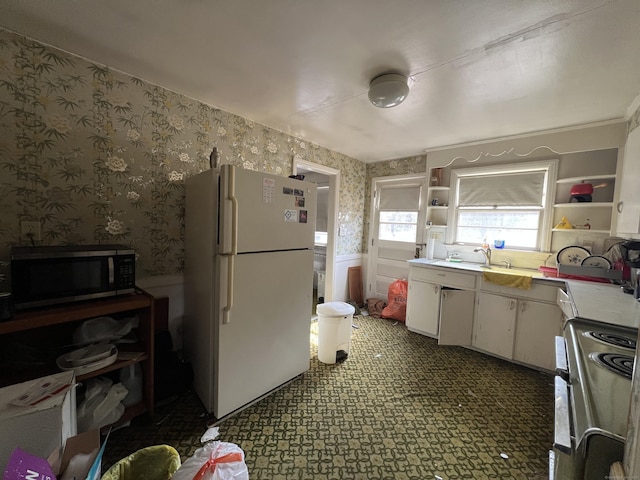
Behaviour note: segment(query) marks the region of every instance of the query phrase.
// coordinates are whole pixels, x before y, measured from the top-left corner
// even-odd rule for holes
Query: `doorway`
[[[339,170],[305,161],[293,159],[293,175],[306,175],[304,180],[318,184],[317,199],[316,228],[314,255],[314,299],[312,313],[312,318],[316,316],[316,307],[317,303],[332,301],[333,294],[336,253],[337,220],[339,183]]]
[[[426,216],[425,201],[425,174],[374,178],[372,183],[371,214],[371,225],[369,236],[368,272],[366,286],[366,297],[387,299],[389,285],[398,279],[408,278],[409,265],[406,261],[419,256],[424,245],[423,237]]]

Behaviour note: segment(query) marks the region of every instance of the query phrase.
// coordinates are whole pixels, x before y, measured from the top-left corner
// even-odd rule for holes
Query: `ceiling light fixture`
[[[380,108],[388,108],[396,106],[402,103],[406,98],[409,92],[408,80],[406,76],[394,73],[387,73],[374,78],[370,83],[368,97],[373,105]]]

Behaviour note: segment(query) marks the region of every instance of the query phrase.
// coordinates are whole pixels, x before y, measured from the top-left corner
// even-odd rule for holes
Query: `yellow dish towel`
[[[487,271],[483,271],[483,280],[505,286],[523,289],[531,289],[532,277],[525,275],[493,272]]]

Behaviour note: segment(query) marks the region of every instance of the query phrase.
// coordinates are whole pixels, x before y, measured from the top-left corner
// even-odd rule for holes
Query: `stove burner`
[[[636,349],[636,340],[631,338],[620,335],[613,333],[598,332],[594,331],[590,331],[585,333],[585,335],[589,336],[599,341],[612,345],[623,348]]]
[[[614,353],[592,353],[589,357],[599,365],[613,372],[623,376],[628,379],[632,380],[632,376],[634,361],[634,357],[632,356]]]

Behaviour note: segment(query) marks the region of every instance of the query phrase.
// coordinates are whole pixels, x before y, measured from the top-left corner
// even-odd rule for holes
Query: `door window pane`
[[[379,233],[378,238],[381,240],[386,240],[416,243],[418,212],[385,211],[387,212],[380,212]]]

